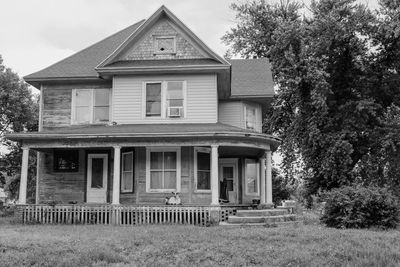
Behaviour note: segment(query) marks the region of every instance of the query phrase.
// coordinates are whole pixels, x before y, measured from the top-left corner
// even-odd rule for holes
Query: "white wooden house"
[[[272,204],[271,165],[271,154],[278,146],[280,140],[261,131],[266,112],[266,108],[274,93],[270,66],[267,59],[248,59],[226,60],[214,52],[205,44],[167,8],[162,6],[149,19],[141,21],[49,67],[25,77],[25,81],[39,89],[41,93],[39,131],[9,134],[7,138],[23,143],[23,154],[19,203],[26,204],[28,154],[30,150],[38,152],[37,205],[29,208],[43,208],[50,202],[56,202],[66,208],[72,203],[80,207],[115,208],[152,207],[164,208],[165,198],[178,191],[184,208],[202,207],[220,212],[221,207],[247,207],[258,201],[262,205]]]

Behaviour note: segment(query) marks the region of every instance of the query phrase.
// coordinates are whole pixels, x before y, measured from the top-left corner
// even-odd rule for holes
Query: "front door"
[[[107,193],[107,185],[108,163],[108,154],[88,154],[87,177],[87,203],[106,203],[107,199],[106,197]]]
[[[220,192],[220,198],[232,204],[238,204],[238,168],[237,159],[219,159],[219,170]]]

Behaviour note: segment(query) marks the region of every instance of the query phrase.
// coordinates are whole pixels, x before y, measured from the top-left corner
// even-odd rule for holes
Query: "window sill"
[[[169,189],[165,190],[161,189],[158,190],[155,189],[151,190],[146,190],[146,193],[173,193],[173,192],[177,193],[181,193],[182,192],[175,190],[177,189]]]
[[[210,190],[194,190],[193,193],[202,194],[210,194],[213,192]]]

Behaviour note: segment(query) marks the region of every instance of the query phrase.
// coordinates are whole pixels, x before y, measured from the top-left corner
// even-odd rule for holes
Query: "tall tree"
[[[354,0],[326,0],[312,1],[308,11],[310,15],[303,17],[300,3],[288,0],[281,0],[279,4],[272,5],[263,0],[231,5],[237,13],[237,25],[224,35],[223,39],[227,44],[231,44],[231,53],[249,57],[268,57],[271,62],[274,79],[279,88],[272,106],[271,115],[265,124],[266,131],[278,134],[282,139],[283,168],[286,174],[293,177],[300,164],[300,175],[305,181],[308,195],[355,182],[373,183],[379,181],[397,180],[387,171],[391,165],[390,158],[399,153],[399,143],[393,142],[390,136],[399,135],[398,128],[389,125],[387,118],[394,115],[400,100],[398,68],[399,7],[399,1],[381,1],[381,11],[376,14]],[[386,167],[379,171],[373,162],[385,163]],[[385,175],[392,176],[381,179]]]
[[[38,102],[33,95],[27,84],[14,72],[3,64],[3,61],[0,55],[0,134],[1,144],[3,152],[0,157],[0,187],[5,187],[12,197],[16,197],[19,181],[21,158],[21,149],[20,144],[8,141],[4,137],[4,133],[26,131],[36,131],[38,126]],[[30,157],[28,184],[29,182],[28,196],[32,196],[34,190],[35,168],[35,158],[33,154]]]

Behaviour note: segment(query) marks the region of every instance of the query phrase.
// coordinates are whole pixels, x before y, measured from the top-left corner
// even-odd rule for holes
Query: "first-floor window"
[[[122,153],[122,166],[121,185],[121,192],[133,192],[133,152],[125,152],[127,153]]]
[[[211,190],[211,181],[210,176],[211,178],[210,159],[210,149],[206,148],[195,148],[195,176],[196,190],[199,191],[207,191]]]
[[[180,149],[172,148],[165,148],[161,149],[148,149],[146,158],[147,164],[147,190],[151,192],[163,192],[180,191]]]
[[[251,195],[258,195],[259,193],[259,164],[256,160],[252,159],[246,159],[245,162],[245,176],[246,194]]]
[[[110,89],[74,89],[72,95],[72,123],[75,124],[105,123],[109,121],[110,105]]]
[[[79,151],[77,150],[55,150],[54,153],[54,171],[63,172],[77,172],[79,169]]]

